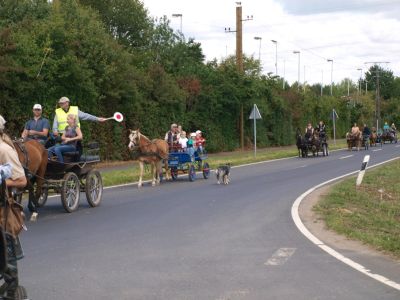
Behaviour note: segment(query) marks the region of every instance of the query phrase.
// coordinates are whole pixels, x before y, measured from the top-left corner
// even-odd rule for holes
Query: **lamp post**
[[[182,19],[183,15],[179,13],[172,14],[172,17],[175,17],[180,18],[180,32],[182,35]]]
[[[262,37],[257,36],[253,38],[256,40],[259,40],[259,58],[258,58],[260,62],[261,65],[261,47]]]
[[[331,85],[330,94],[332,97],[333,93],[333,59],[327,59],[327,62],[331,62]]]
[[[358,99],[361,93],[361,89],[362,73],[362,68],[359,68],[356,70],[360,71],[360,75],[358,87],[358,97],[357,97]],[[358,100],[359,102],[359,99]]]
[[[278,75],[277,60],[277,48],[278,42],[275,40],[271,40],[271,42],[275,44],[275,62],[276,76]]]
[[[298,54],[298,89],[299,91],[300,81],[300,51],[293,51],[293,54]]]

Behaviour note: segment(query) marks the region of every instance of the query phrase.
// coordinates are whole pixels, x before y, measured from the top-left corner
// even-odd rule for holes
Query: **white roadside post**
[[[256,120],[262,118],[258,109],[258,108],[256,104],[255,105],[254,103],[253,108],[250,114],[249,119],[253,119],[254,127],[254,157],[256,157]]]
[[[361,185],[365,172],[366,168],[370,158],[370,155],[365,155],[364,159],[363,160],[363,164],[362,162],[361,168],[358,174],[358,176],[356,182],[356,187],[359,187]]]

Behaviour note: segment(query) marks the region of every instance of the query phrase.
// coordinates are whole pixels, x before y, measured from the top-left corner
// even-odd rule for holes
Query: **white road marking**
[[[382,149],[377,149],[371,150],[374,152],[381,151],[383,149],[381,148]]]
[[[298,210],[301,202],[306,196],[310,194],[317,189],[323,186],[343,178],[356,174],[359,171],[357,170],[332,179],[324,182],[311,188],[298,197],[295,201],[292,206],[291,212],[292,218],[297,226],[301,233],[305,236],[312,242],[326,252],[347,265],[360,272],[374,279],[395,289],[400,290],[400,283],[395,282],[381,275],[372,273],[371,271],[360,264],[344,256],[335,250],[326,245],[311,233],[305,226],[300,219]],[[366,168],[368,169],[373,168],[392,161],[399,159],[398,157],[371,166]]]
[[[349,158],[355,156],[353,155],[346,155],[348,156],[339,157],[339,159],[344,159]]]
[[[400,145],[396,145],[395,147],[398,148],[396,147],[400,147]]]
[[[293,255],[296,250],[296,248],[280,248],[274,253],[268,261],[263,264],[268,265],[274,265],[274,266],[278,265],[282,265]]]

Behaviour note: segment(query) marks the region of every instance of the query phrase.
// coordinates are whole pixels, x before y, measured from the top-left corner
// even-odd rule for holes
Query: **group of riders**
[[[365,140],[372,138],[375,139],[378,137],[385,135],[391,137],[391,138],[395,138],[397,133],[397,129],[394,123],[392,123],[390,127],[386,121],[383,127],[383,131],[381,130],[377,131],[375,127],[369,128],[367,124],[364,123],[364,125],[362,131],[360,129],[357,125],[357,123],[354,123],[349,133],[349,136],[355,138],[357,137],[362,138]]]
[[[172,123],[170,129],[165,135],[165,140],[169,146],[169,151],[172,152],[181,151],[186,152],[190,155],[193,156],[196,150],[200,154],[204,153],[204,149],[206,140],[204,138],[201,130],[198,130],[187,135],[186,131],[182,130],[182,126]]]

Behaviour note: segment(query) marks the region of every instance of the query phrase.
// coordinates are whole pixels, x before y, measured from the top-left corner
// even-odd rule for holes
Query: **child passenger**
[[[181,146],[184,152],[185,150],[186,152],[188,139],[186,136],[186,132],[185,131],[181,131],[180,137],[179,139],[179,143]]]
[[[191,133],[187,142],[187,151],[190,156],[194,156],[195,148],[194,149],[195,144],[194,146],[195,142],[194,139],[196,135],[195,133]]]

